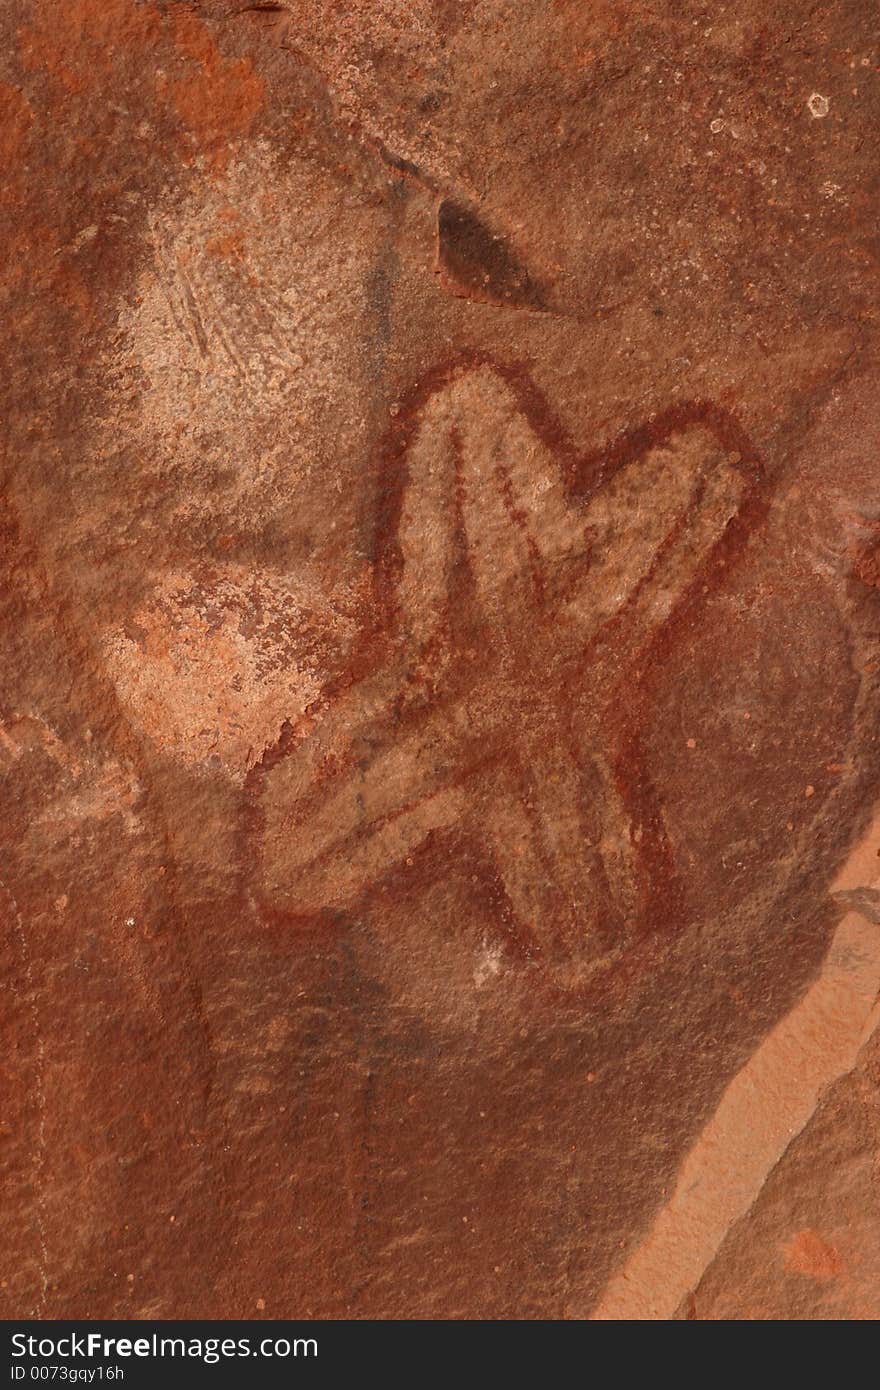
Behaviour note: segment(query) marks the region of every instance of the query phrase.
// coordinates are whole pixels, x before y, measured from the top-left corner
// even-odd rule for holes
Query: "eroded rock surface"
[[[872,5],[604,3],[396,0],[241,7],[222,0],[34,0],[4,12],[0,135],[4,329],[0,909],[6,1088],[0,1291],[5,1316],[130,1317],[875,1318],[878,1309],[876,844],[880,501],[877,322],[878,48]]]

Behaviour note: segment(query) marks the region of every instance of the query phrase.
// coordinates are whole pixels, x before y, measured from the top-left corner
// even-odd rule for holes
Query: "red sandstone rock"
[[[0,138],[5,330],[0,861],[5,1089],[2,1307],[6,1316],[872,1318],[878,1315],[876,845],[878,684],[877,42],[872,7],[838,1],[808,13],[788,0],[725,12],[701,4],[304,3],[243,8],[224,1],[36,0],[4,14]]]

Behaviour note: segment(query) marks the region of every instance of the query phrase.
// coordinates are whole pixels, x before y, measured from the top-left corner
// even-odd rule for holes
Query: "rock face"
[[[4,310],[0,889],[5,1083],[2,1307],[5,1317],[868,1318],[880,1317],[878,744],[880,606],[877,214],[880,57],[872,5],[741,5],[405,0],[239,6],[223,0],[34,0],[4,13],[0,135]]]

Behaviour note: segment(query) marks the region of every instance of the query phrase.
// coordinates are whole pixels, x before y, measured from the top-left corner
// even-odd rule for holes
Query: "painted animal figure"
[[[490,362],[473,361],[431,376],[412,394],[381,454],[379,538],[374,559],[374,622],[367,623],[345,679],[328,688],[300,727],[290,727],[256,772],[258,886],[266,902],[293,921],[354,904],[438,838],[480,853],[503,889],[502,928],[510,944],[569,986],[578,986],[623,953],[652,911],[659,912],[675,871],[660,806],[639,750],[645,673],[660,661],[674,623],[689,619],[752,522],[760,470],[746,440],[725,414],[705,404],[681,407],[602,451],[579,458],[530,382]]]

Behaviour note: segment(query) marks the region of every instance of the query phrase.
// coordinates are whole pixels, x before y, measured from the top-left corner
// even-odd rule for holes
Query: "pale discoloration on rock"
[[[367,287],[377,226],[372,211],[340,193],[338,180],[296,156],[283,164],[266,144],[254,143],[218,180],[199,180],[184,198],[169,196],[151,209],[143,264],[137,282],[119,307],[119,332],[105,366],[116,393],[131,392],[132,408],[125,427],[139,456],[139,472],[173,498],[168,522],[181,536],[200,535],[220,509],[226,522],[212,544],[227,547],[275,526],[285,532],[329,527],[351,515],[352,503],[344,463],[363,449],[371,386],[365,368],[364,341],[369,332]],[[332,436],[338,472],[328,471],[323,455],[327,438]],[[317,496],[336,517],[314,514]]]
[[[298,721],[320,693],[328,662],[328,648],[351,640],[353,595],[344,590],[335,608],[330,597],[272,574],[263,575],[233,567],[200,580],[190,575],[166,575],[150,601],[133,613],[123,628],[104,636],[104,657],[125,708],[158,747],[196,766],[218,763],[239,781],[277,738],[286,721]]]

